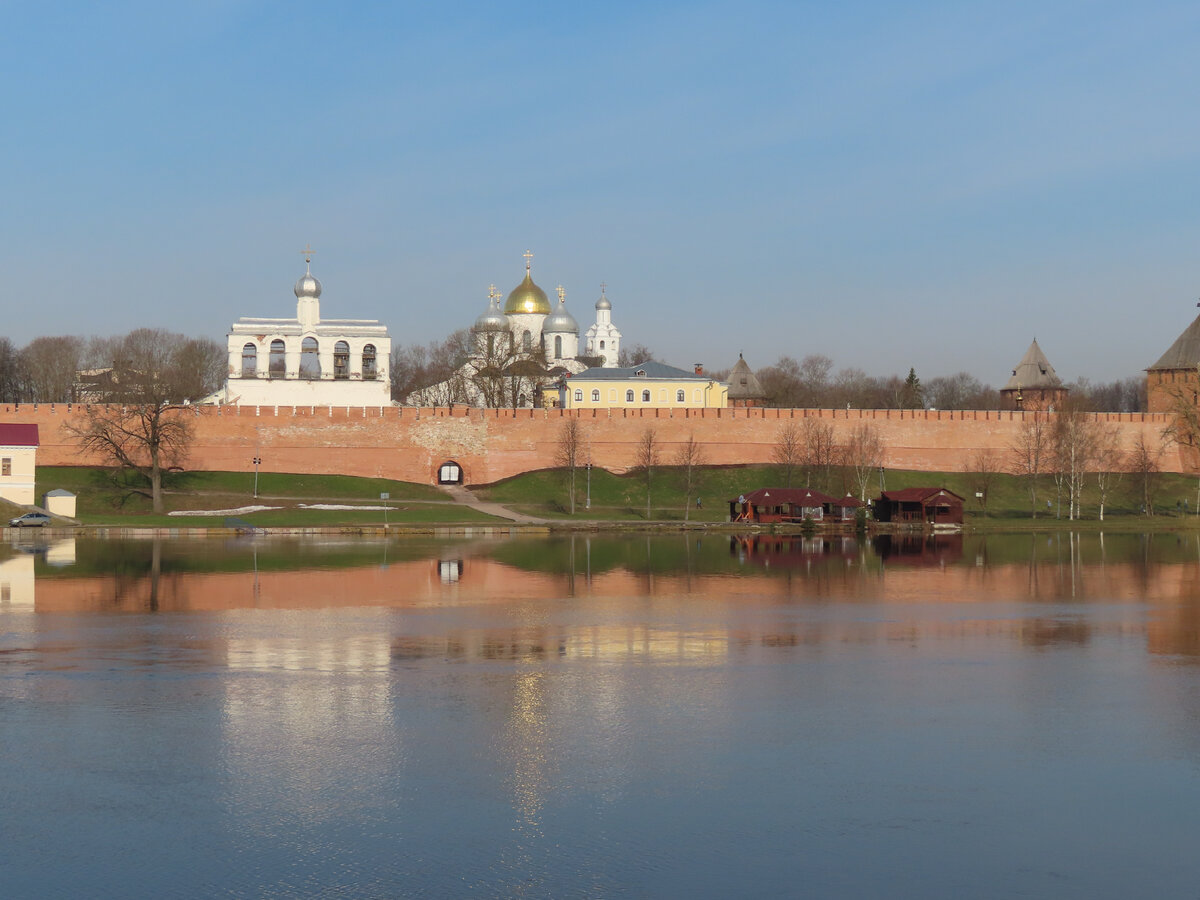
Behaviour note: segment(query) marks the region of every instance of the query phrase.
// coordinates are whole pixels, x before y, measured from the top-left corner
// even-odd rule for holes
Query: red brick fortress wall
[[[679,445],[692,437],[703,446],[706,463],[715,465],[770,463],[781,427],[811,416],[830,422],[840,443],[860,421],[876,425],[885,445],[885,464],[888,468],[964,472],[980,449],[992,452],[1008,463],[1025,419],[1046,413],[1007,411],[795,410],[762,408],[605,410],[514,410],[312,407],[225,407],[195,407],[184,414],[194,417],[195,437],[186,467],[201,470],[252,471],[254,455],[262,458],[262,471],[354,475],[433,483],[438,465],[450,459],[462,465],[467,483],[488,483],[531,470],[553,467],[563,421],[577,417],[593,464],[619,473],[634,465],[637,442],[648,427],[654,429],[663,464],[668,464]],[[65,425],[82,426],[86,409],[80,405],[26,404],[0,406],[0,421],[37,423],[40,434],[39,465],[103,464],[101,459],[83,457]],[[1140,437],[1157,448],[1169,417],[1163,413],[1130,414],[1100,413],[1095,418],[1118,429],[1123,449],[1131,450]],[[1171,445],[1160,462],[1163,472],[1191,471],[1177,448]]]

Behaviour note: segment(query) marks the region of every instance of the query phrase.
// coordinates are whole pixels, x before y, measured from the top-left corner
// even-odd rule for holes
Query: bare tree
[[[883,391],[879,382],[861,369],[852,367],[840,369],[835,376],[830,389],[831,406],[851,408],[876,408],[888,405],[882,401],[880,396]]]
[[[677,449],[673,461],[678,471],[679,485],[684,495],[684,520],[688,521],[692,497],[697,494],[701,479],[701,468],[704,464],[705,458],[702,445],[696,441],[694,435],[689,435],[688,439]]]
[[[174,371],[174,389],[176,396],[191,400],[199,400],[207,397],[219,389],[227,377],[228,356],[227,349],[210,339],[184,339],[171,354],[171,365]]]
[[[982,449],[972,454],[968,464],[968,473],[971,477],[974,492],[978,503],[985,515],[987,514],[987,505],[992,487],[1001,470],[1001,460],[996,454],[988,450]]]
[[[1026,479],[1031,505],[1031,516],[1036,519],[1038,512],[1038,499],[1037,492],[1039,480],[1046,472],[1050,453],[1050,430],[1048,420],[1042,412],[1027,413],[1011,450],[1013,461],[1011,470],[1014,475]]]
[[[783,471],[786,488],[791,486],[793,471],[804,464],[804,437],[801,427],[793,420],[789,420],[778,429],[776,436],[776,442],[772,450],[772,460]]]
[[[1154,515],[1154,499],[1163,448],[1161,443],[1155,445],[1148,441],[1144,434],[1139,434],[1130,457],[1130,468],[1137,479],[1142,498],[1142,512],[1147,515]]]
[[[1099,502],[1099,519],[1103,522],[1107,499],[1122,480],[1125,461],[1120,448],[1120,432],[1115,426],[1097,428],[1095,436],[1094,450],[1095,472]]]
[[[858,488],[860,501],[865,501],[867,487],[873,474],[883,465],[884,445],[878,429],[871,423],[861,420],[851,431],[844,446],[845,462],[853,469],[854,481]]]
[[[783,356],[773,365],[765,367],[756,373],[770,406],[785,408],[816,408],[828,404],[829,374],[834,363],[828,356],[813,354],[805,357],[798,362],[793,357]]]
[[[22,402],[26,397],[26,381],[21,351],[16,348],[8,338],[0,338],[0,402],[7,403],[13,403]]]
[[[635,467],[641,470],[645,478],[646,490],[646,518],[649,519],[651,515],[651,492],[653,468],[658,465],[660,454],[660,446],[655,429],[649,426],[641,435],[635,447]]]
[[[1127,378],[1107,383],[1093,383],[1088,379],[1081,377],[1068,385],[1072,402],[1078,405],[1081,409],[1100,412],[1145,412],[1147,405],[1145,376],[1132,376]]]
[[[524,348],[514,332],[487,335],[487,343],[478,342],[469,367],[475,371],[470,380],[482,399],[482,405],[487,408],[518,408],[530,402],[538,387],[548,379],[544,353],[541,347]]]
[[[569,490],[569,513],[574,516],[576,501],[576,476],[584,451],[584,434],[578,419],[573,415],[564,419],[559,431],[556,452],[556,459],[559,465],[563,469]]]
[[[630,367],[645,362],[657,359],[655,353],[643,344],[639,343],[629,346],[624,346],[619,350],[618,357],[618,367]]]
[[[925,400],[930,407],[937,409],[996,409],[999,404],[999,395],[997,391],[979,381],[976,377],[966,372],[960,372],[950,376],[940,376],[931,378],[925,387]]]
[[[54,337],[39,337],[30,342],[22,352],[23,367],[27,378],[29,399],[35,402],[71,402],[76,400],[76,384],[84,343],[80,338],[68,336]]]
[[[162,513],[162,469],[183,465],[192,437],[190,403],[214,391],[218,385],[211,380],[212,372],[204,367],[210,353],[182,335],[160,330],[138,329],[120,340],[103,396],[89,406],[82,426],[65,426],[78,439],[82,449],[138,474],[146,481],[154,512]]]
[[[392,398],[410,405],[447,406],[456,403],[471,403],[470,379],[462,368],[471,355],[471,333],[461,328],[440,341],[433,341],[428,344],[393,348],[389,372]]]
[[[839,464],[841,454],[835,440],[835,433],[832,423],[816,418],[810,417],[803,420],[801,427],[802,449],[802,463],[805,475],[805,487],[812,487],[813,475],[819,475],[817,488],[828,489],[834,467]]]
[[[1091,470],[1095,450],[1096,422],[1090,414],[1081,411],[1073,404],[1069,403],[1054,415],[1052,434],[1055,479],[1059,488],[1066,487],[1068,498],[1068,519],[1073,520],[1079,518],[1082,489],[1085,473]]]

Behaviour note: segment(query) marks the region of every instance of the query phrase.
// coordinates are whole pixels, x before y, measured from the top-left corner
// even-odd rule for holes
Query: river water
[[[0,893],[5,898],[522,896],[1197,897],[1200,878],[1200,540],[1194,535],[1060,535],[865,542],[691,535],[447,541],[55,541],[22,534],[0,548]]]

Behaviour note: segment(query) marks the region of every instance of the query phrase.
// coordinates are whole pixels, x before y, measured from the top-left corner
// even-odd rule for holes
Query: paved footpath
[[[458,503],[483,513],[505,519],[522,524],[547,524],[548,520],[519,513],[499,504],[480,500],[464,487],[457,485],[443,485],[439,487]]]

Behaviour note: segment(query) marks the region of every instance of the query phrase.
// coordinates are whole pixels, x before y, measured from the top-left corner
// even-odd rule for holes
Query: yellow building
[[[560,382],[559,405],[564,408],[718,408],[728,406],[729,385],[713,379],[700,370],[690,372],[653,361],[649,361],[631,367],[591,368]]]

